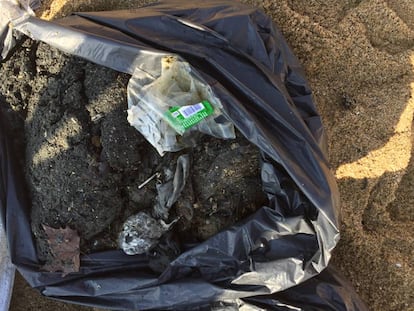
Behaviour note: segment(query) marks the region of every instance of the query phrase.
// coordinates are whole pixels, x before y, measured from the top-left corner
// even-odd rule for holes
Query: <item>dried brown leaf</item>
[[[52,272],[63,271],[63,277],[70,273],[79,271],[80,265],[80,238],[76,230],[73,230],[68,227],[64,228],[55,229],[49,226],[43,225],[43,228],[47,236],[47,241],[50,247],[51,252],[53,256],[53,260],[49,262],[43,267],[46,271]]]

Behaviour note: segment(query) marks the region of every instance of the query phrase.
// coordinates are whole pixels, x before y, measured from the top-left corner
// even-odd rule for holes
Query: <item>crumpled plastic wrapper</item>
[[[131,216],[127,219],[119,236],[119,246],[126,254],[130,255],[143,254],[147,252],[157,245],[162,235],[166,233],[175,222],[168,224],[165,223],[162,219],[158,220],[144,212],[139,212],[139,213]]]
[[[174,173],[169,167],[165,168],[166,172],[166,180],[164,183],[157,185],[157,190],[158,194],[155,200],[155,204],[152,213],[154,217],[144,212],[140,212],[129,217],[123,225],[123,229],[119,235],[118,241],[118,245],[126,254],[131,255],[142,254],[146,253],[158,244],[160,239],[172,226],[178,219],[174,220],[169,224],[167,224],[170,209],[178,199],[183,191],[190,173],[190,160],[189,155],[185,154],[178,157]]]
[[[0,3],[0,44],[1,60],[5,59],[10,51],[13,47],[15,43],[15,39],[13,35],[13,23],[21,20],[25,20],[29,14],[30,15],[35,16],[33,9],[37,8],[40,4],[40,0],[2,0]]]
[[[171,55],[162,57],[159,76],[155,77],[147,75],[143,77],[141,68],[130,80],[128,88],[135,91],[129,97],[128,121],[133,126],[154,146],[161,155],[170,152],[178,151],[192,144],[191,136],[196,131],[216,137],[227,139],[235,138],[234,125],[223,115],[221,102],[214,94],[210,87],[189,64],[177,56]],[[184,132],[179,132],[168,123],[165,115],[170,107],[185,106],[191,106],[206,100],[211,104],[214,110],[213,114],[207,117]]]

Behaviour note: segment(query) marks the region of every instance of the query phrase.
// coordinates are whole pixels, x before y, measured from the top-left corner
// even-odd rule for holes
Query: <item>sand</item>
[[[341,195],[342,207],[342,239],[333,255],[333,262],[349,279],[372,310],[414,310],[414,275],[412,259],[414,254],[414,190],[414,170],[412,125],[414,106],[414,85],[413,81],[414,59],[414,13],[414,2],[404,1],[330,1],[327,5],[320,1],[282,1],[261,3],[268,14],[271,15],[284,34],[304,66],[327,130],[329,141],[330,162],[336,175]]]
[[[264,9],[273,19],[283,33],[304,67],[325,125],[329,139],[330,162],[337,178],[342,200],[342,223],[341,240],[333,255],[333,262],[351,282],[371,310],[414,310],[414,203],[414,163],[413,150],[414,76],[414,2],[410,0],[328,0],[259,0],[247,2]],[[138,2],[130,0],[72,0],[47,0],[37,14],[47,19],[64,16],[73,11],[136,7]],[[18,278],[10,310],[89,310],[83,307],[61,304],[46,300],[30,289]]]

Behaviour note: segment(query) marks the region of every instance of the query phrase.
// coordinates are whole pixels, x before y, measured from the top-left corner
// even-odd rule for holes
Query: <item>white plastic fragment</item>
[[[156,172],[158,173],[156,173],[151,176],[146,180],[138,186],[138,189],[142,189],[144,187],[150,182],[157,177],[161,176],[160,175],[160,173]]]
[[[143,254],[147,252],[152,248],[157,245],[159,240],[165,232],[166,233],[175,222],[175,221],[167,225],[163,220],[157,220],[144,212],[139,212],[138,214],[131,216],[127,219],[119,236],[119,246],[126,254],[130,255]]]
[[[0,48],[1,56],[0,60],[5,59],[15,43],[13,35],[13,25],[22,21],[26,19],[30,16],[35,15],[32,9],[37,8],[40,4],[40,0],[0,0]]]

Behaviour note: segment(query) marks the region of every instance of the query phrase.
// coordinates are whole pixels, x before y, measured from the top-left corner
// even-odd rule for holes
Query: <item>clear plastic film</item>
[[[146,72],[144,76],[141,69],[136,71],[129,82],[128,113],[128,122],[142,133],[161,155],[167,152],[177,151],[192,144],[191,137],[195,131],[225,139],[236,138],[233,124],[224,117],[220,100],[215,96],[211,88],[190,65],[177,55],[167,55],[159,59],[160,63],[156,64],[159,70],[156,76],[149,76]]]

